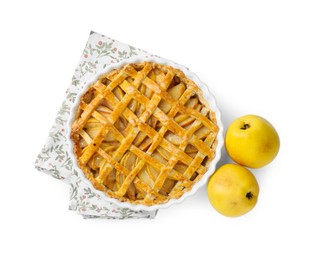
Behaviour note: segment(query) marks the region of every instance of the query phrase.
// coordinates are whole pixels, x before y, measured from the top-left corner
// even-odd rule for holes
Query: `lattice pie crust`
[[[149,62],[144,62],[125,65],[102,76],[94,83],[88,89],[82,96],[72,125],[71,138],[74,144],[74,151],[78,165],[96,189],[103,191],[110,197],[136,204],[151,205],[164,203],[173,198],[178,198],[191,189],[195,183],[199,181],[206,171],[209,164],[214,157],[217,140],[218,128],[214,112],[210,110],[208,102],[204,99],[200,88],[181,71],[170,66]]]

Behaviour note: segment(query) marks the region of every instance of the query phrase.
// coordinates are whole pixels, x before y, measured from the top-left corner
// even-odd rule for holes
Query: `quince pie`
[[[78,165],[95,188],[104,192],[110,197],[135,204],[142,204],[148,206],[164,203],[173,198],[179,198],[196,184],[206,172],[209,164],[214,157],[217,144],[217,134],[219,130],[217,125],[215,113],[209,108],[209,104],[203,97],[201,89],[181,71],[173,67],[152,62],[130,63],[103,75],[91,85],[81,97],[72,127],[71,138],[74,144],[74,151]]]

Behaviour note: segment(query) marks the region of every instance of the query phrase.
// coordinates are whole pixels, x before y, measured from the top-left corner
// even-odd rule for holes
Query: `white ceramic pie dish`
[[[135,211],[142,210],[151,211],[171,207],[169,206],[183,202],[187,198],[193,195],[198,189],[206,184],[210,176],[214,173],[217,163],[221,157],[221,151],[224,142],[223,133],[223,126],[220,112],[218,108],[214,97],[207,86],[199,79],[197,75],[191,72],[185,67],[163,58],[153,57],[146,58],[142,56],[136,56],[132,58],[127,59],[115,64],[110,65],[105,69],[98,72],[90,81],[85,84],[83,88],[78,94],[72,108],[71,107],[69,119],[67,123],[67,141],[69,145],[69,154],[73,164],[73,168],[78,172],[79,176],[84,183],[107,201],[124,208],[128,208]],[[74,120],[77,108],[81,97],[90,85],[96,81],[97,81],[100,75],[107,73],[128,63],[137,63],[143,61],[148,61],[171,66],[180,70],[190,79],[194,81],[203,92],[203,96],[208,102],[212,111],[214,111],[219,129],[217,137],[218,142],[215,153],[215,157],[211,162],[206,173],[202,177],[192,188],[191,190],[185,193],[179,199],[171,199],[165,203],[151,206],[148,206],[140,204],[134,204],[127,202],[122,202],[116,199],[108,197],[105,193],[99,190],[95,189],[91,182],[86,177],[80,168],[77,164],[77,161],[73,151],[74,146],[72,141],[70,138],[71,126]]]

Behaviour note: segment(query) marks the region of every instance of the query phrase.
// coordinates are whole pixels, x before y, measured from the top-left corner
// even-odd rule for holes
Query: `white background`
[[[317,169],[318,147],[318,95],[314,92],[318,85],[318,1],[273,0],[209,1],[97,1],[91,0],[84,4],[76,1],[0,1],[0,26],[1,30],[0,51],[1,96],[0,106],[1,120],[1,150],[0,259],[7,259],[228,259],[317,259],[318,223],[318,173]],[[258,204],[250,213],[239,218],[229,218],[221,216],[210,206],[205,188],[181,204],[159,212],[155,220],[85,220],[80,216],[68,210],[69,189],[66,185],[34,169],[33,165],[37,155],[45,141],[91,30],[95,31],[187,66],[207,84],[215,95],[226,127],[237,117],[252,113],[265,117],[276,127],[281,139],[280,153],[273,163],[259,170],[253,170],[261,189]],[[229,161],[225,152],[221,164]]]

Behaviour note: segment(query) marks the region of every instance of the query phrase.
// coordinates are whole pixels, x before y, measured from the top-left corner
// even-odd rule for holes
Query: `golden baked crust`
[[[214,158],[217,139],[218,128],[214,112],[210,110],[209,105],[203,97],[201,89],[181,71],[173,67],[151,62],[143,62],[126,65],[103,75],[82,95],[72,127],[71,138],[74,144],[74,151],[78,165],[96,189],[103,191],[110,197],[136,204],[141,204],[149,206],[164,203],[173,198],[178,198],[191,189],[195,183],[199,181],[206,171],[209,163]]]

